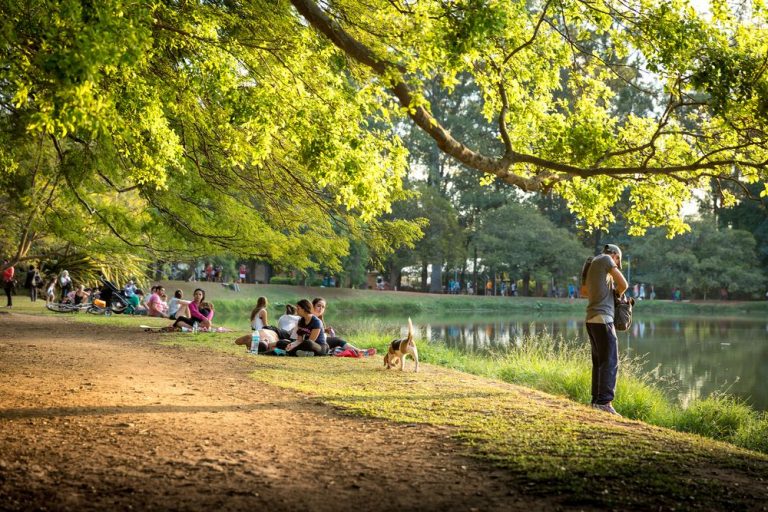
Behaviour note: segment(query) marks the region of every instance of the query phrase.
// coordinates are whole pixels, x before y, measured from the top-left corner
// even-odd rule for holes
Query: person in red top
[[[4,267],[7,266],[3,272],[2,277],[3,281],[3,285],[7,298],[7,308],[12,308],[12,294],[14,286],[14,282],[15,268],[9,264],[8,260],[6,259],[3,264]]]
[[[190,317],[177,317],[173,325],[174,328],[182,327],[181,323],[186,326],[193,327],[197,323],[199,327],[207,329],[212,328],[212,319],[214,313],[212,309],[205,307],[205,291],[199,288],[194,290],[193,301],[188,304]]]

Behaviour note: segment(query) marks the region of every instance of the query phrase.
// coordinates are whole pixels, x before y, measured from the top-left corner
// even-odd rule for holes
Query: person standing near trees
[[[3,287],[7,297],[7,308],[12,308],[12,297],[14,286],[14,281],[15,269],[13,265],[9,265],[7,258],[4,262],[3,266],[8,266],[4,270],[2,275],[3,283]]]
[[[615,389],[618,370],[618,342],[614,324],[614,307],[615,297],[624,293],[629,286],[621,271],[622,252],[617,245],[607,244],[600,255],[594,257],[586,270],[585,283],[588,299],[586,319],[586,328],[591,342],[592,368],[591,389],[592,407],[613,414],[618,414],[612,405],[615,394]]]
[[[61,293],[60,302],[64,302],[68,295],[71,290],[72,285],[72,281],[67,270],[63,270],[59,278],[59,284],[61,288]]]
[[[38,294],[38,289],[42,284],[42,279],[38,271],[34,265],[30,265],[26,275],[25,286],[28,290],[30,299],[33,303],[37,300]]]

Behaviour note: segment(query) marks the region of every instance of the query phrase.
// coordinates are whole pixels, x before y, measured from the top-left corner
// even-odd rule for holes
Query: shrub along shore
[[[344,413],[410,423],[423,423],[446,429],[465,443],[468,455],[493,462],[523,479],[532,493],[563,494],[569,503],[618,508],[709,509],[751,509],[767,497],[764,481],[768,481],[768,456],[735,445],[766,452],[767,418],[723,396],[699,402],[684,411],[674,407],[638,370],[634,361],[623,361],[616,406],[626,417],[622,419],[585,407],[589,386],[589,359],[586,347],[542,336],[527,339],[520,350],[488,358],[454,351],[440,344],[418,340],[423,368],[419,374],[383,370],[380,356],[355,361],[341,358],[281,358],[249,355],[231,342],[241,333],[170,334],[157,334],[160,343],[228,352],[250,360],[254,380],[301,392]],[[332,300],[335,308],[365,311],[382,300],[396,302],[400,294],[353,291],[348,298],[336,290],[254,287],[254,293],[215,291],[210,283],[203,283],[218,310],[251,307],[259,294],[267,295],[272,303],[270,314],[278,313],[277,303],[320,295]],[[348,335],[358,346],[373,346],[382,351],[395,334],[394,328],[369,322]],[[77,315],[68,316],[78,321],[108,323],[119,328],[137,329],[139,324],[166,325],[167,321],[137,317]],[[445,297],[419,297],[423,307],[445,307]],[[729,444],[653,426],[648,423],[727,440]],[[716,475],[732,474],[743,483],[736,488]],[[473,302],[475,298],[461,297],[461,303]],[[31,306],[23,305],[21,312],[33,311]],[[170,292],[177,283],[166,283]]]

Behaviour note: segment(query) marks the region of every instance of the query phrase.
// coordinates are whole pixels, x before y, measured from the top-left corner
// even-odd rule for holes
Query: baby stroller
[[[112,313],[121,314],[134,314],[134,309],[122,291],[102,275],[99,280],[103,283],[99,293],[98,299],[94,300],[88,312],[94,314],[104,314],[108,315]]]

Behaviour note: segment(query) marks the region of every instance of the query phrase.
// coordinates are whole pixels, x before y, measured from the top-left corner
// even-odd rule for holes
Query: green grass
[[[443,347],[427,343],[419,344],[425,365],[420,373],[383,370],[380,358],[353,360],[338,358],[287,358],[248,355],[231,344],[231,336],[216,334],[198,335],[163,335],[167,343],[238,353],[253,365],[253,379],[305,394],[344,413],[412,424],[422,423],[451,428],[450,432],[465,445],[466,454],[504,467],[529,485],[530,492],[566,496],[568,504],[625,509],[632,508],[643,509],[661,503],[665,509],[686,509],[692,494],[711,509],[750,508],[749,491],[731,488],[731,483],[700,474],[702,468],[752,478],[768,478],[768,457],[744,451],[732,446],[627,420],[615,421],[612,417],[569,400],[465,372],[493,375],[500,367],[491,360],[455,353]],[[365,340],[382,348],[388,337],[380,335]],[[689,485],[696,481],[695,492]]]
[[[494,354],[475,354],[454,350],[440,344],[419,343],[422,361],[467,373],[521,385],[565,397],[579,403],[589,403],[590,397],[591,367],[589,349],[585,344],[575,344],[543,334],[523,339],[513,350]],[[738,446],[768,453],[768,415],[759,413],[733,397],[721,395],[695,401],[684,409],[668,400],[661,387],[642,369],[640,361],[623,356],[614,407],[625,416],[657,425],[729,442]],[[345,336],[361,348],[372,346],[384,352],[389,341],[399,335],[399,329],[376,319],[362,318],[347,322]],[[45,311],[45,314],[67,316],[79,321],[106,323],[117,326],[134,326],[138,323],[165,325],[168,321],[115,315],[108,317],[79,314],[64,314]],[[219,311],[241,312],[249,308],[251,299],[208,283],[202,283],[211,287]],[[311,297],[325,292],[338,293],[337,289],[301,289],[291,286],[270,286],[270,296],[277,299],[272,306],[287,302],[295,302],[297,296]],[[334,307],[345,310],[345,302],[359,306],[372,307],[382,300],[392,300],[391,294],[366,291],[348,291],[353,295],[343,300],[338,297],[334,299]],[[39,311],[40,305],[33,307],[23,300],[18,302],[22,308]],[[428,296],[417,299],[433,305],[441,301]],[[266,291],[260,287],[250,290],[253,298]],[[687,307],[692,305],[683,303],[674,306]],[[455,301],[457,297],[442,297]],[[194,284],[184,283],[192,289]],[[465,303],[467,298],[458,297]]]
[[[526,339],[514,351],[485,356],[454,351],[442,345],[418,341],[424,371],[418,373],[383,370],[380,357],[358,360],[335,358],[285,358],[248,355],[232,343],[237,334],[157,334],[160,343],[238,354],[254,366],[253,379],[302,393],[344,413],[408,423],[423,423],[444,427],[464,445],[467,455],[495,463],[517,476],[530,492],[550,496],[562,495],[565,505],[625,509],[749,509],[755,507],[754,488],[743,483],[768,479],[768,457],[730,445],[629,420],[619,420],[579,404],[588,401],[590,368],[587,349],[544,336]],[[721,438],[750,449],[766,451],[767,419],[722,396],[698,403],[684,411],[674,410],[648,379],[638,372],[638,362],[624,359],[619,384],[617,407],[625,415]],[[359,346],[374,346],[382,351],[398,331],[381,323],[359,322],[349,333]],[[165,325],[168,321],[137,317],[46,314],[84,322],[106,323],[119,328],[137,329],[138,324]],[[717,476],[725,473],[743,482],[735,488],[730,481]],[[40,306],[20,309],[39,312]]]
[[[617,384],[615,407],[624,416],[659,426],[696,434],[732,443],[738,446],[768,453],[768,416],[757,412],[739,400],[724,394],[696,401],[684,409],[673,403],[642,368],[641,361],[624,356],[620,363],[620,374]],[[579,403],[590,403],[591,361],[589,349],[585,344],[574,344],[542,334],[523,339],[514,350],[491,357],[455,351],[441,345],[420,343],[420,351],[423,360],[460,371],[524,386],[567,398]]]

